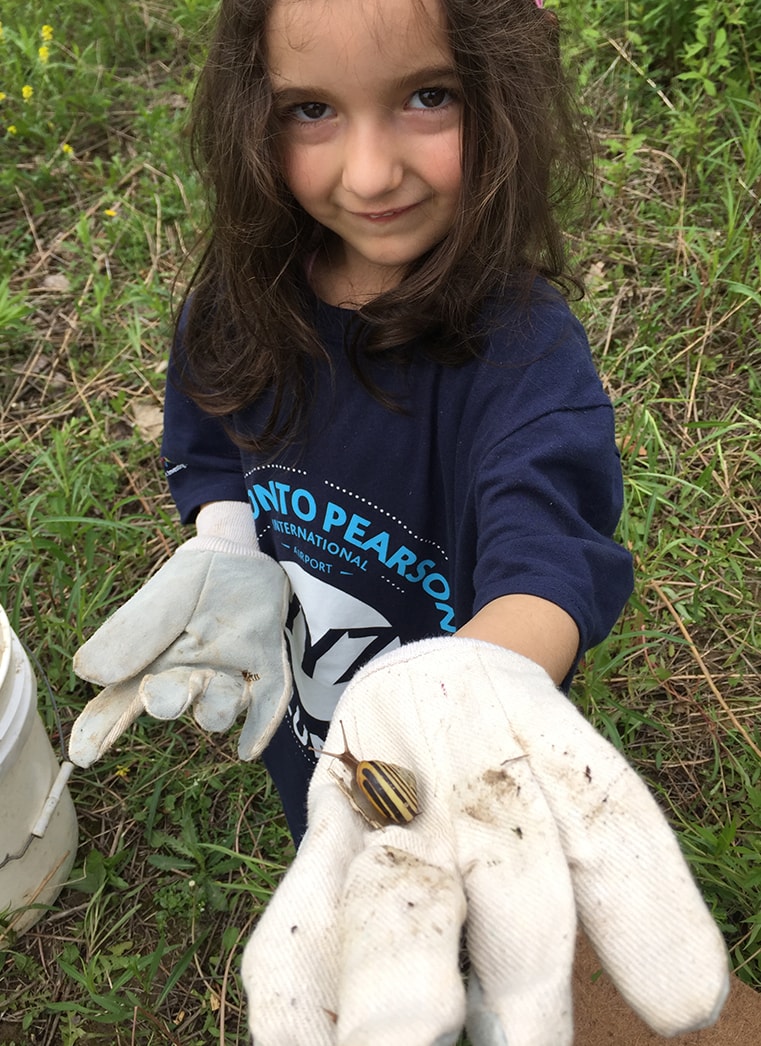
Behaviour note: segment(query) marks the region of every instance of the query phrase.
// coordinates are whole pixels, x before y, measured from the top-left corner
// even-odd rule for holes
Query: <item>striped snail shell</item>
[[[346,790],[353,806],[372,827],[384,827],[392,824],[401,825],[409,824],[420,812],[415,775],[407,768],[377,760],[359,760],[350,752],[343,723],[340,721],[345,746],[342,754],[323,751],[320,753],[337,759],[349,769],[352,775],[350,791]]]

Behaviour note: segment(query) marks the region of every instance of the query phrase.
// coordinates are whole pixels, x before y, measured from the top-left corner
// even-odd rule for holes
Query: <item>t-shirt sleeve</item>
[[[547,327],[533,343],[537,357],[511,375],[509,368],[498,377],[492,371],[490,391],[481,398],[482,411],[469,465],[475,505],[476,557],[474,574],[475,612],[499,596],[513,593],[534,594],[560,606],[573,618],[580,632],[579,655],[607,637],[634,587],[631,554],[613,538],[623,504],[623,483],[612,408],[595,369],[584,331],[564,305],[547,311]],[[509,399],[513,407],[508,417],[501,408],[500,384],[513,387]]]
[[[476,611],[498,596],[510,593],[531,593],[559,604],[574,620],[580,632],[580,654],[603,640],[611,630],[632,590],[631,555],[612,538],[623,502],[620,465],[613,438],[613,415],[610,407],[601,406],[572,411],[557,411],[538,418],[492,449],[478,473],[478,549],[475,575]]]
[[[169,487],[183,523],[193,522],[199,509],[204,503],[223,500],[234,501],[248,501],[239,448],[229,436],[221,419],[205,413],[179,389],[175,347],[172,354],[166,383],[162,448],[162,461]]]

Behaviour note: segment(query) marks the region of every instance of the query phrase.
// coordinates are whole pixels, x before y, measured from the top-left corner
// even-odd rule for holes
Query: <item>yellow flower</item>
[[[29,101],[32,97],[34,93],[33,87],[27,84],[22,87],[22,97],[24,101]]]
[[[61,150],[64,154],[68,156],[72,155],[74,151],[72,146],[68,143],[64,142],[61,146]]]
[[[7,96],[6,96],[5,92],[0,91],[0,102],[1,104],[5,100]]]
[[[43,41],[48,42],[52,40],[53,36],[53,28],[50,24],[46,24],[41,27],[40,35]]]
[[[6,128],[8,134],[11,135],[16,135],[17,133],[17,128],[16,126],[11,124],[12,125],[8,125],[7,130]]]
[[[38,48],[38,55],[39,59],[43,64],[48,62],[50,54],[49,48],[43,45]]]
[[[114,208],[109,208],[104,210],[104,214],[109,218],[113,218],[117,216],[117,212]]]

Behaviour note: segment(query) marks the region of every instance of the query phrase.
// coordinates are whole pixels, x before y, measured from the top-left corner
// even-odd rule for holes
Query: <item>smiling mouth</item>
[[[386,210],[381,212],[357,212],[360,217],[373,221],[389,220],[402,215],[412,210],[419,205],[412,204],[407,206],[393,209]]]

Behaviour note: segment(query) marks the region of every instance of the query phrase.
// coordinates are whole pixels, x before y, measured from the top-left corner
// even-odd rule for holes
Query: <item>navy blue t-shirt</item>
[[[402,643],[454,632],[490,601],[509,593],[533,594],[552,601],[574,618],[580,634],[579,655],[606,637],[632,590],[631,556],[611,538],[622,507],[622,482],[612,408],[594,368],[586,336],[561,296],[542,283],[533,302],[504,308],[479,357],[459,366],[444,366],[413,350],[406,365],[376,359],[365,364],[368,376],[396,401],[397,410],[383,405],[357,380],[345,352],[345,338],[356,313],[314,301],[315,324],[332,362],[315,368],[312,403],[304,438],[270,460],[240,450],[219,421],[203,413],[168,380],[163,451],[170,488],[184,522],[192,521],[201,504],[217,500],[249,500],[262,550],[279,561],[290,578],[293,596],[286,628],[294,676],[294,692],[288,713],[264,758],[281,795],[291,828],[298,839],[303,830],[306,789],[316,758],[309,748],[323,739],[337,699],[354,672],[369,659]],[[254,404],[233,419],[237,431],[257,432],[266,420],[268,403]]]

